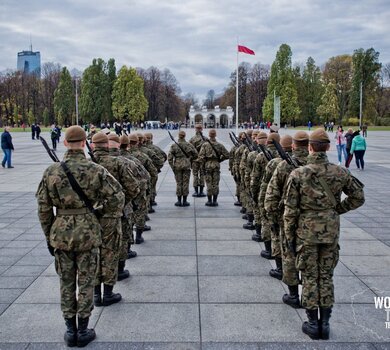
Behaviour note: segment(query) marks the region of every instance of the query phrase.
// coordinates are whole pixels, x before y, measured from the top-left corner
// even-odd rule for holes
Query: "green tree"
[[[362,82],[363,90],[363,97],[362,101],[363,109],[363,115],[367,118],[371,118],[373,121],[376,116],[375,104],[376,100],[376,92],[380,85],[381,63],[379,63],[379,53],[372,48],[365,50],[361,48],[354,51],[352,58],[353,70],[352,85],[350,111],[350,115],[355,116],[359,116],[360,104],[360,85]]]
[[[43,112],[43,113],[42,117],[44,126],[48,126],[50,124],[49,115],[49,111],[47,107],[46,107]]]
[[[64,67],[61,72],[60,79],[57,87],[54,93],[54,110],[56,117],[57,122],[61,125],[67,121],[68,123],[71,119],[72,114],[75,108],[75,97],[73,91],[73,87],[71,75],[66,67]]]
[[[335,120],[336,117],[339,116],[339,104],[334,83],[330,82],[325,86],[324,94],[321,99],[321,104],[317,108],[317,113],[320,117],[320,122],[327,122]]]
[[[276,58],[271,67],[271,72],[269,81],[267,87],[267,96],[264,102],[263,109],[263,115],[265,119],[269,120],[273,118],[274,108],[274,95],[280,96],[281,109],[281,120],[295,124],[296,119],[298,118],[301,112],[298,103],[298,96],[293,73],[291,60],[292,54],[291,48],[286,44],[282,44],[279,49],[276,55]]]
[[[111,81],[113,72],[112,61],[110,61],[110,71],[104,60],[100,58],[96,59],[93,59],[92,63],[83,73],[81,85],[79,108],[80,116],[84,121],[88,121],[97,124],[102,121],[109,121],[112,115],[111,107],[112,103],[111,98]],[[110,79],[108,73],[108,72],[110,72]]]
[[[114,84],[112,96],[113,101],[112,108],[114,117],[118,120],[127,120],[133,122],[137,122],[144,119],[144,116],[148,108],[148,103],[144,95],[144,89],[143,87],[144,83],[143,79],[139,76],[134,68],[123,66],[119,71],[118,76]]]

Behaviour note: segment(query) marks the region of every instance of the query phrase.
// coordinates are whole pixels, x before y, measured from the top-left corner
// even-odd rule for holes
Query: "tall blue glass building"
[[[40,52],[33,52],[31,47],[30,51],[26,51],[18,52],[17,57],[17,69],[27,74],[34,74],[40,77],[41,73],[41,65]]]

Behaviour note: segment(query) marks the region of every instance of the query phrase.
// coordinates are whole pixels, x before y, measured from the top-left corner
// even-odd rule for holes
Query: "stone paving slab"
[[[288,290],[283,283],[269,277],[269,271],[276,263],[260,258],[259,254],[264,245],[250,241],[253,231],[243,229],[240,208],[233,206],[235,185],[228,171],[226,162],[222,163],[221,189],[216,208],[205,207],[206,198],[193,198],[190,187],[189,208],[178,208],[173,205],[176,200],[174,175],[166,163],[159,177],[156,213],[150,215],[152,230],[144,233],[145,243],[132,248],[138,252],[138,257],[127,261],[126,267],[132,274],[131,278],[116,284],[115,291],[122,293],[123,301],[113,306],[94,309],[91,324],[97,330],[97,339],[87,349],[190,349],[322,349],[326,350],[349,349],[390,349],[390,331],[385,328],[385,311],[374,309],[373,296],[390,296],[389,268],[390,256],[390,166],[387,148],[381,146],[390,134],[380,132],[368,140],[370,148],[365,172],[357,172],[353,163],[350,170],[366,185],[367,203],[358,210],[341,217],[340,261],[335,270],[335,286],[336,302],[331,320],[331,339],[327,341],[312,341],[301,332],[301,324],[306,318],[303,310],[294,310],[283,304],[280,297]],[[59,281],[54,268],[53,258],[49,255],[36,212],[35,192],[44,168],[52,163],[39,143],[29,139],[29,134],[14,133],[14,140],[18,146],[13,158],[15,167],[12,171],[0,171],[0,349],[67,349],[63,342],[64,322],[61,316],[59,301]],[[154,141],[169,150],[170,141],[165,131],[156,131]],[[230,149],[227,131],[219,130],[219,139]],[[329,155],[330,161],[337,162],[334,147]],[[60,143],[58,153],[61,158],[65,147]],[[188,130],[188,137],[192,136],[194,130]]]

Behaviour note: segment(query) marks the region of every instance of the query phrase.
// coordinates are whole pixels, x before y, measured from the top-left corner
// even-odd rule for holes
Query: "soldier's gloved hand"
[[[49,241],[47,241],[47,247],[49,251],[49,252],[53,257],[54,255],[54,248],[51,246]]]
[[[294,256],[296,256],[296,242],[294,239],[293,241],[289,241],[287,242],[289,250],[293,253]]]
[[[280,228],[279,224],[275,223],[274,223],[272,224],[271,225],[271,229],[274,234],[279,235],[280,229]]]

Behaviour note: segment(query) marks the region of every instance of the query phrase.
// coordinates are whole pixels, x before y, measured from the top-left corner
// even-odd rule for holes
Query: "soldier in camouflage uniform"
[[[204,164],[205,169],[206,173],[205,179],[207,187],[207,194],[208,200],[205,205],[208,206],[218,206],[217,200],[219,192],[220,170],[220,163],[225,160],[229,159],[229,153],[225,147],[220,143],[216,141],[216,130],[212,128],[209,132],[209,141],[203,144],[199,153],[199,158]]]
[[[159,174],[164,164],[167,159],[167,154],[159,147],[153,144],[153,134],[149,132],[144,134],[144,146],[152,150],[159,155],[163,162],[158,162],[159,168],[157,168]],[[156,201],[155,200],[156,195],[156,191],[154,191],[154,195],[151,199],[151,204],[152,206],[157,205]]]
[[[247,214],[250,209],[249,206],[249,193],[245,187],[245,182],[244,182],[246,163],[246,158],[250,151],[248,147],[249,146],[245,146],[240,154],[239,158],[237,161],[237,163],[240,181],[240,198],[244,208],[245,208],[245,213],[243,214]],[[245,134],[250,138],[252,137],[253,129],[248,129],[250,130],[247,130],[243,136],[245,137]],[[242,218],[247,219],[247,215],[246,215]]]
[[[153,164],[157,170],[157,174],[156,176],[152,176],[151,181],[151,190],[149,208],[149,213],[154,213],[155,211],[152,207],[153,202],[155,201],[156,193],[156,187],[158,179],[158,174],[163,166],[165,161],[163,156],[158,152],[155,150],[148,147],[144,144],[145,140],[144,135],[140,133],[137,133],[139,150],[145,154],[152,160]]]
[[[137,176],[139,181],[140,193],[133,201],[133,212],[129,220],[125,221],[126,230],[129,234],[129,239],[128,258],[131,258],[132,252],[130,249],[131,244],[135,243],[138,244],[144,242],[144,237],[143,239],[142,234],[146,228],[150,230],[150,226],[145,225],[145,221],[148,210],[151,183],[150,181],[151,177],[150,173],[157,174],[157,171],[149,157],[138,150],[138,137],[134,134],[130,134],[129,137],[122,135],[120,139],[120,155],[134,162],[137,169]],[[136,228],[136,239],[134,242],[133,229],[134,224]]]
[[[251,175],[251,186],[250,190],[253,198],[257,198],[257,205],[256,205],[258,212],[255,214],[257,215],[256,222],[260,222],[261,226],[261,235],[256,235],[252,237],[253,240],[260,241],[264,241],[265,247],[266,249],[261,252],[261,256],[268,259],[272,259],[271,248],[271,229],[266,217],[264,210],[263,201],[264,197],[260,197],[261,192],[260,192],[262,180],[264,175],[266,166],[268,162],[267,158],[262,151],[257,156],[255,160],[253,165],[253,169]],[[273,138],[274,139],[279,142],[280,141],[280,137],[278,133],[272,133],[267,135],[266,147],[269,152],[273,158],[279,157],[276,149],[272,143]]]
[[[242,205],[240,212],[241,213],[245,214],[246,210],[245,205],[245,198],[242,198],[242,185],[243,179],[241,179],[240,170],[239,166],[243,152],[247,149],[247,146],[243,143],[246,138],[245,134],[247,133],[243,132],[240,135],[239,139],[241,143],[241,144],[237,149],[234,155],[233,168],[236,178],[237,188],[238,186],[239,199]]]
[[[271,254],[275,261],[276,265],[276,269],[271,269],[269,273],[271,277],[281,280],[283,271],[282,266],[281,250],[280,246],[279,233],[279,224],[278,220],[273,221],[266,211],[266,207],[265,202],[267,189],[268,185],[277,166],[283,161],[280,156],[270,160],[267,164],[262,181],[260,192],[260,197],[263,201],[262,200],[262,204],[265,210],[267,219],[271,229]],[[288,135],[281,136],[280,145],[284,150],[287,153],[291,156],[292,146],[292,137]]]
[[[283,225],[284,197],[288,176],[295,167],[284,160],[276,168],[268,185],[264,204],[267,215],[274,226],[279,225],[282,265],[283,270],[282,277],[283,282],[288,286],[289,294],[285,294],[282,299],[284,303],[295,308],[300,308],[300,301],[298,289],[299,281],[299,274],[295,266],[295,255],[288,249]],[[299,131],[293,136],[292,157],[297,166],[305,165],[307,161],[309,136],[305,131]],[[275,243],[272,240],[272,250]],[[274,249],[272,254],[275,254]]]
[[[350,174],[348,170],[339,166],[329,163],[326,153],[330,147],[329,135],[322,129],[317,129],[310,134],[309,143],[309,154],[306,165],[292,171],[287,181],[287,187],[285,197],[284,226],[288,245],[292,251],[296,253],[296,266],[301,272],[303,284],[302,297],[302,305],[306,310],[308,321],[302,325],[302,331],[313,339],[329,339],[329,321],[334,301],[333,271],[337,264],[339,255],[340,215],[361,206],[364,202],[363,184]],[[347,195],[346,199],[341,199],[342,192]]]
[[[178,142],[171,145],[170,150],[168,154],[168,162],[174,173],[176,182],[176,193],[178,201],[175,204],[175,206],[189,206],[190,204],[187,200],[188,195],[189,191],[189,184],[191,172],[191,165],[192,161],[198,157],[198,153],[194,146],[193,146],[185,140],[186,133],[181,130],[178,134]]]
[[[252,174],[254,167],[254,165],[256,158],[260,152],[256,151],[252,151],[248,156],[247,163],[247,168],[245,174],[245,179],[247,186],[249,190],[249,195],[253,202],[253,218],[255,222],[254,227],[256,231],[252,236],[252,240],[259,242],[262,241],[261,234],[261,224],[260,211],[258,205],[258,196],[254,196],[251,190],[251,182]],[[255,141],[257,145],[262,144],[260,145],[265,145],[267,140],[267,133],[260,131],[256,136]]]
[[[240,147],[241,143],[241,142],[237,145],[233,145],[229,153],[229,169],[232,175],[235,182],[236,186],[235,196],[237,197],[237,201],[233,204],[236,206],[241,206],[242,204],[240,200],[239,187],[239,180],[236,174],[234,166],[236,150]],[[243,132],[240,132],[238,136],[239,141],[243,135]]]
[[[95,331],[88,328],[89,317],[93,308],[93,294],[95,279],[99,256],[99,248],[101,244],[101,228],[96,215],[89,210],[84,202],[72,188],[67,176],[60,163],[56,163],[46,168],[36,194],[38,205],[38,216],[47,241],[49,251],[55,258],[56,271],[60,278],[61,307],[67,328],[64,339],[68,346],[85,346],[96,337]],[[84,153],[86,134],[80,126],[71,126],[66,131],[64,144],[68,149],[64,156],[64,162],[91,203],[101,207],[101,215],[106,216],[114,216],[121,215],[124,205],[125,198],[120,184],[101,166],[87,160]],[[75,320],[78,315],[78,326]],[[56,214],[52,211],[55,206]]]
[[[255,229],[254,222],[254,212],[255,202],[252,197],[250,191],[250,174],[252,170],[254,160],[258,154],[258,150],[250,151],[249,149],[246,151],[244,151],[240,165],[240,170],[242,175],[243,189],[247,203],[247,211],[245,215],[244,219],[247,219],[247,223],[243,224],[243,228],[246,229],[251,230]],[[253,130],[251,137],[252,139],[252,143],[256,145],[256,138],[259,133],[259,130]]]
[[[205,177],[205,170],[203,166],[204,164],[199,159],[193,160],[192,166],[193,184],[194,190],[193,197],[204,197],[206,196],[203,191],[205,182],[204,175]],[[202,145],[206,138],[202,134],[203,128],[201,124],[196,124],[195,127],[196,134],[189,140],[189,143],[192,144],[199,154]]]
[[[121,219],[122,215],[114,217],[103,217],[100,221],[102,228],[102,245],[100,248],[100,263],[98,266],[98,271],[95,283],[94,298],[95,306],[108,306],[121,300],[121,295],[118,293],[113,293],[113,288],[117,280],[121,280],[129,277],[129,272],[124,270],[124,266],[119,266],[120,270],[118,274],[118,265],[120,260],[119,257],[122,241],[122,230]],[[94,149],[93,154],[96,162],[106,168],[110,173],[122,186],[123,191],[125,195],[125,205],[124,216],[127,218],[132,211],[132,202],[139,192],[139,185],[138,181],[135,177],[129,163],[123,161],[118,157],[109,156],[109,141],[107,136],[103,133],[99,132],[93,136],[92,140]],[[101,295],[101,286],[102,282],[104,286],[103,301]]]

